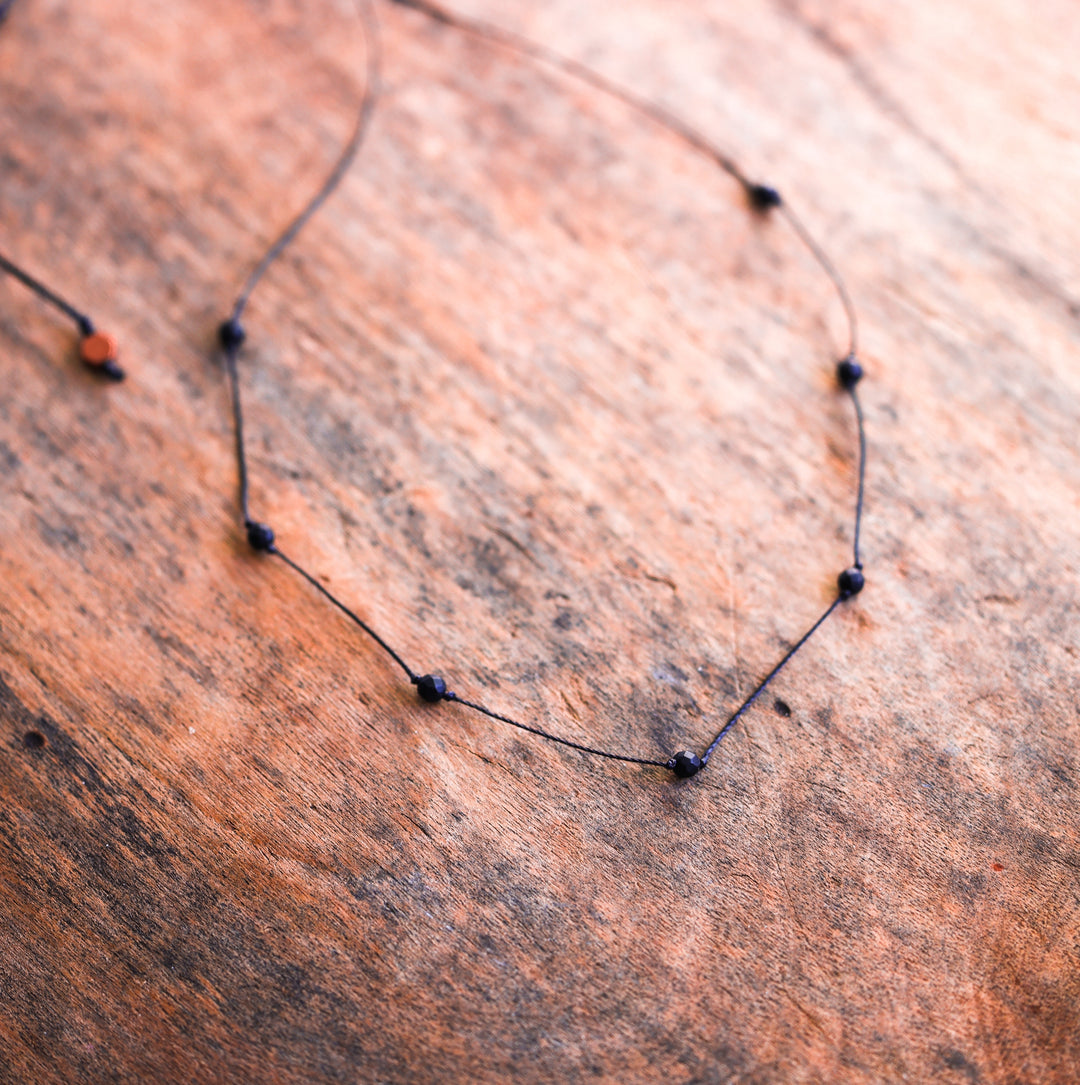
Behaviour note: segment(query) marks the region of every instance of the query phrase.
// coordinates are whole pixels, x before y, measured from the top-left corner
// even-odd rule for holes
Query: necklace
[[[93,320],[40,279],[0,253],[0,270],[15,279],[60,313],[74,322],[79,336],[77,352],[80,359],[89,369],[113,381],[123,381],[125,374],[118,364],[118,346],[114,337],[108,333],[97,329]],[[15,0],[0,0],[0,25],[5,23]]]
[[[831,282],[841,302],[848,325],[848,349],[836,366],[837,384],[853,403],[858,439],[857,484],[852,535],[853,562],[837,578],[837,594],[817,620],[796,641],[723,724],[700,755],[687,748],[663,760],[590,746],[532,725],[451,691],[442,676],[413,669],[398,651],[346,603],[285,552],[270,526],[251,517],[239,360],[247,335],[241,319],[250,299],[272,264],[280,257],[341,182],[359,152],[378,101],[381,64],[377,23],[368,0],[357,0],[367,42],[365,82],[353,131],[322,186],[263,254],[248,277],[230,313],[217,329],[230,392],[235,443],[240,521],[249,546],[258,553],[278,558],[371,639],[404,673],[423,703],[434,704],[446,701],[544,739],[596,757],[671,770],[679,778],[693,777],[706,765],[724,737],[843,602],[860,593],[865,583],[859,543],[864,501],[866,454],[865,426],[857,386],[864,373],[857,355],[857,317],[852,300],[839,271],[775,188],[750,180],[733,161],[699,133],[663,108],[639,98],[591,69],[529,40],[486,23],[461,17],[426,0],[388,0],[447,26],[511,50],[619,100],[706,157],[739,184],[754,214],[780,214]],[[115,364],[116,347],[111,338],[95,331],[89,319],[2,256],[0,266],[76,322],[82,337],[79,355],[111,377],[123,376]]]
[[[107,333],[97,330],[92,320],[39,280],[0,253],[0,269],[20,282],[54,308],[74,321],[80,336],[78,351],[80,359],[91,369],[110,379],[118,381],[124,379],[124,373],[117,363],[118,348],[115,339]],[[6,9],[0,9],[0,23],[6,13]]]

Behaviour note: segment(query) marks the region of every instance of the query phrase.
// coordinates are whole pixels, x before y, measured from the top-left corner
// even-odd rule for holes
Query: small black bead
[[[435,703],[445,698],[447,694],[447,687],[445,682],[441,677],[430,675],[425,675],[414,680],[417,687],[417,691],[421,699],[430,703]]]
[[[219,341],[224,349],[233,350],[239,348],[246,339],[246,332],[241,323],[235,318],[230,318],[222,323],[219,327],[218,332]]]
[[[840,361],[837,366],[837,377],[840,384],[845,390],[852,390],[865,374],[862,367],[853,354]]]
[[[687,750],[675,755],[667,764],[678,778],[690,778],[697,774],[703,767],[701,759],[691,751]]]
[[[274,532],[269,526],[257,522],[249,521],[246,525],[247,542],[255,550],[261,552],[267,552],[273,549],[275,538]]]
[[[766,212],[780,206],[782,202],[781,196],[776,189],[764,184],[750,184],[746,190],[752,207],[759,212]]]
[[[88,316],[79,316],[77,322],[80,335],[84,338],[88,337],[94,334],[95,330],[95,326]]]
[[[858,567],[852,567],[843,571],[838,578],[838,586],[841,599],[846,599],[858,594],[863,588],[865,584],[865,578],[863,572]]]

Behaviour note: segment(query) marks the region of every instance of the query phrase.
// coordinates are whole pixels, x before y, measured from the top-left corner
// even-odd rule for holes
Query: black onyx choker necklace
[[[688,749],[661,760],[582,744],[502,713],[450,690],[442,676],[415,670],[396,649],[350,607],[283,550],[271,527],[251,517],[248,473],[238,361],[247,335],[240,318],[266,272],[335,190],[359,152],[379,96],[380,61],[378,27],[367,0],[358,3],[365,27],[367,46],[365,83],[353,132],[322,186],[258,261],[218,334],[230,387],[239,487],[239,509],[247,542],[254,551],[280,559],[377,644],[404,673],[424,703],[450,702],[525,732],[596,757],[671,770],[679,778],[692,777],[706,766],[721,741],[842,603],[859,593],[865,584],[859,541],[864,503],[866,456],[865,424],[857,389],[864,372],[857,356],[857,318],[852,299],[838,270],[775,188],[750,180],[733,161],[695,130],[663,108],[639,98],[585,66],[522,37],[488,24],[460,16],[425,0],[389,0],[432,19],[539,62],[616,99],[691,146],[739,183],[751,210],[758,215],[781,214],[835,288],[847,319],[848,347],[835,369],[839,387],[852,401],[858,440],[857,477],[852,534],[852,563],[837,578],[837,595],[814,623],[803,633],[723,724],[700,755]],[[80,357],[113,378],[123,376],[116,364],[116,347],[111,338],[95,330],[92,321],[1,255],[0,266],[76,322],[80,332]],[[9,5],[0,2],[0,20]]]

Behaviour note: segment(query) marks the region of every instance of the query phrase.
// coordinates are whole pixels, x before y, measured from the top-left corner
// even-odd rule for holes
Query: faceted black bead
[[[269,526],[249,520],[246,525],[247,542],[255,551],[266,552],[273,549],[275,538],[274,532]]]
[[[838,578],[838,586],[841,599],[846,599],[858,594],[863,588],[865,584],[865,578],[863,572],[858,567],[851,567],[842,572]]]
[[[840,384],[844,389],[852,390],[864,374],[863,368],[854,355],[849,355],[837,364],[837,377]]]
[[[218,333],[219,342],[225,350],[233,350],[239,348],[246,339],[246,332],[239,320],[231,318],[219,325]]]
[[[428,703],[434,703],[444,699],[447,693],[447,687],[445,682],[441,677],[430,675],[425,675],[415,680],[419,697]]]
[[[759,212],[766,212],[779,206],[782,202],[781,196],[775,188],[762,184],[752,184],[746,189],[752,207]]]
[[[687,750],[675,755],[668,764],[678,778],[690,778],[697,774],[703,766],[701,759],[691,751]]]

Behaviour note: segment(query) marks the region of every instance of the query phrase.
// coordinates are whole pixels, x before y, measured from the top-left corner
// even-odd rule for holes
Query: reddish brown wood
[[[462,8],[546,41],[677,111],[788,196],[847,274],[863,317],[869,435],[868,590],[829,624],[694,781],[585,759],[456,710],[419,704],[392,664],[281,564],[248,552],[238,528],[227,390],[213,335],[254,258],[317,183],[349,129],[364,45],[350,4],[18,0],[0,33],[0,246],[118,335],[129,380],[105,385],[78,365],[74,331],[16,284],[0,281],[0,797],[0,1074],[6,1082],[325,1081],[1075,1082],[1080,1061],[1080,899],[1077,814],[1080,237],[1078,29],[1071,3],[775,0],[735,4],[460,2]],[[843,325],[828,286],[782,223],[757,219],[715,167],[619,104],[399,7],[382,3],[385,93],[360,164],[253,299],[243,360],[256,516],[419,667],[444,672],[455,688],[580,740],[659,755],[702,743],[827,601],[847,556],[855,433],[831,372]]]

